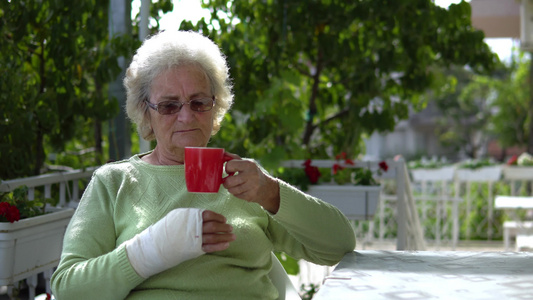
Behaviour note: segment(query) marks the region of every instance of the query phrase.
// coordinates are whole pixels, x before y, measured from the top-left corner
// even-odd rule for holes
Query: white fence
[[[21,186],[26,186],[28,189],[28,200],[34,200],[39,193],[40,197],[57,199],[58,204],[57,207],[77,207],[82,192],[89,181],[95,168],[90,168],[83,170],[77,170],[43,175],[25,178],[4,181],[0,182],[0,193],[10,192]],[[29,290],[29,299],[35,299],[35,292],[38,282],[38,276],[40,268],[35,268],[24,273],[30,275],[24,280]],[[49,282],[53,268],[42,272],[45,283],[46,292],[51,294]],[[14,300],[13,289],[19,286],[19,282],[11,282],[7,287],[8,296]],[[59,258],[60,253],[50,254]],[[55,267],[60,262],[58,258]],[[61,247],[56,248],[61,250]]]
[[[455,249],[459,240],[501,240],[503,233],[503,221],[508,217],[504,211],[494,211],[494,200],[496,195],[527,196],[533,195],[533,167],[523,167],[499,165],[474,169],[462,169],[452,166],[436,169],[416,169],[410,170],[413,193],[424,234],[424,240],[435,245],[437,249],[442,245],[448,245]],[[380,206],[380,213],[369,225],[359,221],[359,238],[367,242],[378,240],[394,239],[395,233],[394,225],[389,222],[396,205],[396,196],[384,193]],[[390,182],[383,181],[386,191]]]

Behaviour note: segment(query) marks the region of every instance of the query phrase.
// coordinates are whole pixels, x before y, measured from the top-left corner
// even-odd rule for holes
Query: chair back
[[[269,274],[271,280],[278,290],[279,294],[278,300],[302,300],[299,294],[285,270],[283,266],[275,255],[271,252],[272,262],[272,268]]]

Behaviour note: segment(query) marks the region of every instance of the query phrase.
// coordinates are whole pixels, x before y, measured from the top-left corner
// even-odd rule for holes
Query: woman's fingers
[[[234,241],[236,237],[232,232],[233,229],[232,226],[226,223],[226,219],[224,216],[214,212],[206,210],[202,213],[203,221],[202,232],[203,230],[202,239],[202,250],[207,253],[224,250],[228,248],[230,242]]]
[[[232,195],[245,201],[258,203],[271,213],[277,213],[280,204],[279,185],[277,180],[265,173],[252,161],[246,160],[231,160],[226,165],[226,173],[238,172],[236,175],[227,177],[223,185]]]
[[[241,157],[239,155],[228,152],[225,152],[224,154],[229,157],[233,158],[234,159],[241,159]]]
[[[235,235],[233,234],[205,234],[204,233],[203,238],[202,250],[207,253],[224,250],[228,248],[231,242],[235,240]]]
[[[212,221],[217,222],[224,223],[226,222],[226,218],[222,215],[212,211],[208,210],[204,210],[202,214],[203,223]]]
[[[260,184],[260,177],[262,173],[253,162],[244,160],[234,160],[226,163],[226,173],[233,173],[238,172],[238,174],[227,178],[224,183],[224,187],[232,194],[247,201],[253,201],[254,199],[255,193]],[[248,194],[248,198],[244,196]]]

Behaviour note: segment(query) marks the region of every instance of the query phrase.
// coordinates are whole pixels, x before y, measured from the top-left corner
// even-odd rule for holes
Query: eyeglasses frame
[[[147,103],[148,107],[154,110],[160,114],[163,115],[171,115],[180,112],[184,105],[189,105],[189,109],[190,107],[190,102],[198,99],[193,99],[186,102],[182,102],[175,100],[161,101],[164,102],[176,102],[181,104],[181,107],[180,105],[179,110],[174,113],[170,114],[162,114],[158,109],[158,105],[160,104],[155,104],[151,103],[148,99],[145,99],[143,100]],[[204,112],[211,111],[215,105],[216,103],[215,95],[214,97],[213,95],[211,99],[213,103],[213,104],[209,110],[201,111],[191,110],[195,112]]]

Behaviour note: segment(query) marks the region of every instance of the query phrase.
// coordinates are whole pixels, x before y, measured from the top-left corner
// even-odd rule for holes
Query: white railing
[[[424,228],[425,240],[434,243],[437,248],[444,243],[450,244],[454,250],[459,240],[481,239],[488,240],[501,239],[503,232],[502,221],[507,217],[503,212],[494,210],[494,200],[496,195],[520,195],[531,196],[533,184],[533,168],[501,165],[473,169],[461,169],[453,166],[436,169],[417,169],[411,170],[413,191],[419,212],[419,216]],[[382,238],[382,232],[375,238]],[[386,218],[384,214],[377,219]]]
[[[75,208],[79,202],[83,190],[90,179],[96,167],[92,167],[82,170],[76,170],[17,179],[2,181],[0,183],[0,193],[10,192],[21,186],[26,186],[28,189],[28,200],[34,200],[37,192],[41,192],[45,198],[58,197],[58,207],[71,207]],[[24,280],[28,287],[29,291],[29,299],[35,299],[35,291],[38,281],[38,273],[29,271],[29,276]],[[42,272],[45,283],[46,292],[51,294],[49,282],[54,268]],[[7,287],[8,296],[13,299],[13,290],[16,286],[17,282],[12,282]]]
[[[2,181],[0,181],[0,193],[6,192],[10,192],[21,186],[25,186],[28,187],[28,200],[34,200],[35,196],[35,190],[41,188],[43,189],[45,199],[46,198],[50,198],[52,194],[52,190],[55,185],[57,185],[59,196],[59,202],[58,206],[62,207],[69,206],[75,206],[80,199],[79,180],[84,179],[89,179],[96,168],[97,167],[91,167],[85,169],[54,173],[24,178]]]

